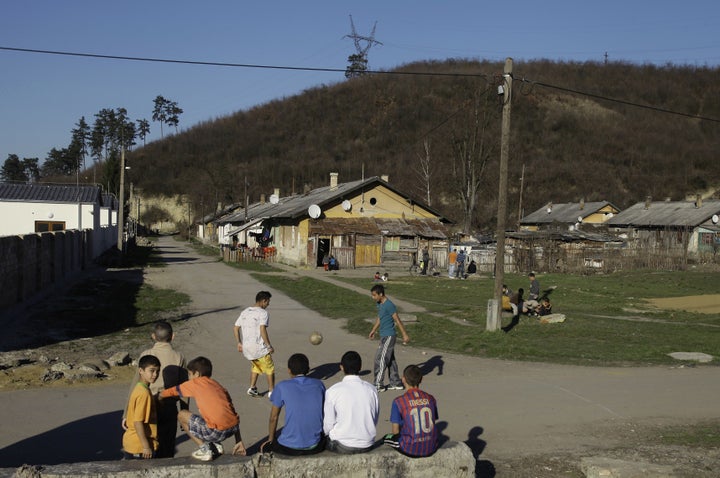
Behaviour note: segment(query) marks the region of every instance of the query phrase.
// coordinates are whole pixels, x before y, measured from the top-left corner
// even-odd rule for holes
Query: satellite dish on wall
[[[311,218],[315,219],[319,218],[322,213],[322,212],[321,208],[317,205],[313,204],[309,206],[308,210],[308,214]]]
[[[578,216],[577,221],[578,223],[582,223],[583,221],[583,220],[582,216]]]
[[[352,208],[352,203],[348,200],[344,200],[342,203],[342,207],[344,211],[350,211]]]
[[[713,223],[716,224],[720,221],[720,217],[716,214],[711,217]]]
[[[279,198],[276,194],[272,194],[271,196],[270,194],[269,200],[271,204],[278,204],[279,200]]]

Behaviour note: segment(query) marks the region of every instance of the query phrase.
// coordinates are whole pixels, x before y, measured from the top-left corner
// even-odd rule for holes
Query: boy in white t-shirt
[[[267,329],[269,325],[269,315],[266,309],[270,305],[271,294],[267,291],[261,291],[256,294],[255,305],[247,308],[241,313],[235,323],[234,330],[238,351],[243,353],[246,358],[251,361],[251,382],[247,394],[253,397],[260,396],[256,386],[259,374],[264,374],[268,381],[268,397],[270,397],[274,388],[275,377],[272,356],[274,350],[269,340]]]

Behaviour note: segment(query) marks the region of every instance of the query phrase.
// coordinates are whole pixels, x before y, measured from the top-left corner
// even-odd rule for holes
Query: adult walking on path
[[[443,407],[442,419],[436,424],[443,437],[469,443],[480,457],[497,465],[527,458],[534,464],[539,456],[573,453],[577,456],[614,448],[625,438],[654,425],[687,424],[716,419],[720,392],[720,367],[583,367],[477,358],[409,346],[394,350],[402,364],[417,364],[424,373],[423,386]],[[286,363],[291,353],[304,353],[328,388],[341,380],[336,361],[346,350],[369,350],[367,338],[347,333],[342,320],[329,320],[243,272],[219,262],[216,258],[201,256],[186,243],[160,237],[157,248],[166,267],[146,269],[145,280],[152,286],[180,290],[190,295],[193,303],[185,309],[175,331],[179,350],[186,356],[206,355],[214,364],[213,376],[226,386],[236,405],[249,454],[254,453],[267,436],[270,400],[247,397],[247,361],[238,354],[231,328],[240,311],[251,304],[254,292],[269,289],[273,298],[273,341],[277,363]],[[0,392],[0,467],[16,467],[23,463],[45,464],[116,459],[122,430],[119,425],[128,385],[124,383]],[[387,419],[395,393],[380,394],[380,433],[391,427]],[[179,443],[176,457],[189,456],[195,446],[189,441]],[[308,336],[314,330],[320,330],[325,338],[320,346],[309,345]],[[77,436],[97,437],[77,445]],[[360,375],[363,380],[373,381],[366,369]],[[295,270],[291,273],[313,275],[314,271]],[[238,297],[251,298],[244,304],[238,304]]]

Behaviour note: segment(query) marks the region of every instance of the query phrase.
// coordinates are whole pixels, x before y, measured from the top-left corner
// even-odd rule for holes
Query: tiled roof
[[[28,183],[22,183],[2,182],[0,185],[0,201],[35,202],[70,203],[101,203],[101,187],[94,185],[87,185]]]

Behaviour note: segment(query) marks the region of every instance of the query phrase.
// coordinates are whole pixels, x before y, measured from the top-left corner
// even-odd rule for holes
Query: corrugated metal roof
[[[571,231],[514,231],[505,233],[507,238],[519,240],[550,240],[564,242],[588,241],[593,242],[623,242],[621,239],[613,235],[579,230]]]
[[[413,237],[417,236],[425,238],[438,239],[446,239],[447,237],[444,225],[435,219],[375,218],[364,217],[360,218],[327,218],[310,221],[309,234],[334,234],[338,235],[351,233],[371,235],[380,235]]]
[[[648,204],[640,202],[621,212],[609,220],[605,224],[611,227],[695,227],[711,219],[713,215],[720,214],[720,200],[704,200],[698,208],[694,202],[688,201],[655,201]]]
[[[0,184],[0,201],[35,202],[72,203],[82,202],[87,203],[102,203],[101,188],[95,185],[86,185],[29,183],[12,183],[4,182]]]
[[[334,189],[329,186],[314,189],[306,194],[280,197],[276,205],[270,202],[260,203],[255,203],[249,206],[246,214],[244,209],[218,219],[216,223],[220,224],[231,223],[240,223],[259,217],[271,217],[275,219],[298,219],[308,215],[308,208],[314,204],[324,209],[337,204],[350,197],[365,188],[369,189],[380,184],[439,217],[441,221],[448,222],[440,213],[406,195],[378,177],[372,177],[367,179],[338,184]]]
[[[619,208],[607,201],[600,201],[598,202],[586,202],[582,205],[579,203],[569,203],[549,204],[522,218],[520,223],[524,225],[539,224],[546,224],[556,222],[571,224],[577,222],[578,217],[585,218],[597,212],[604,207],[610,206],[619,212]],[[550,212],[548,214],[548,208],[550,208]]]

